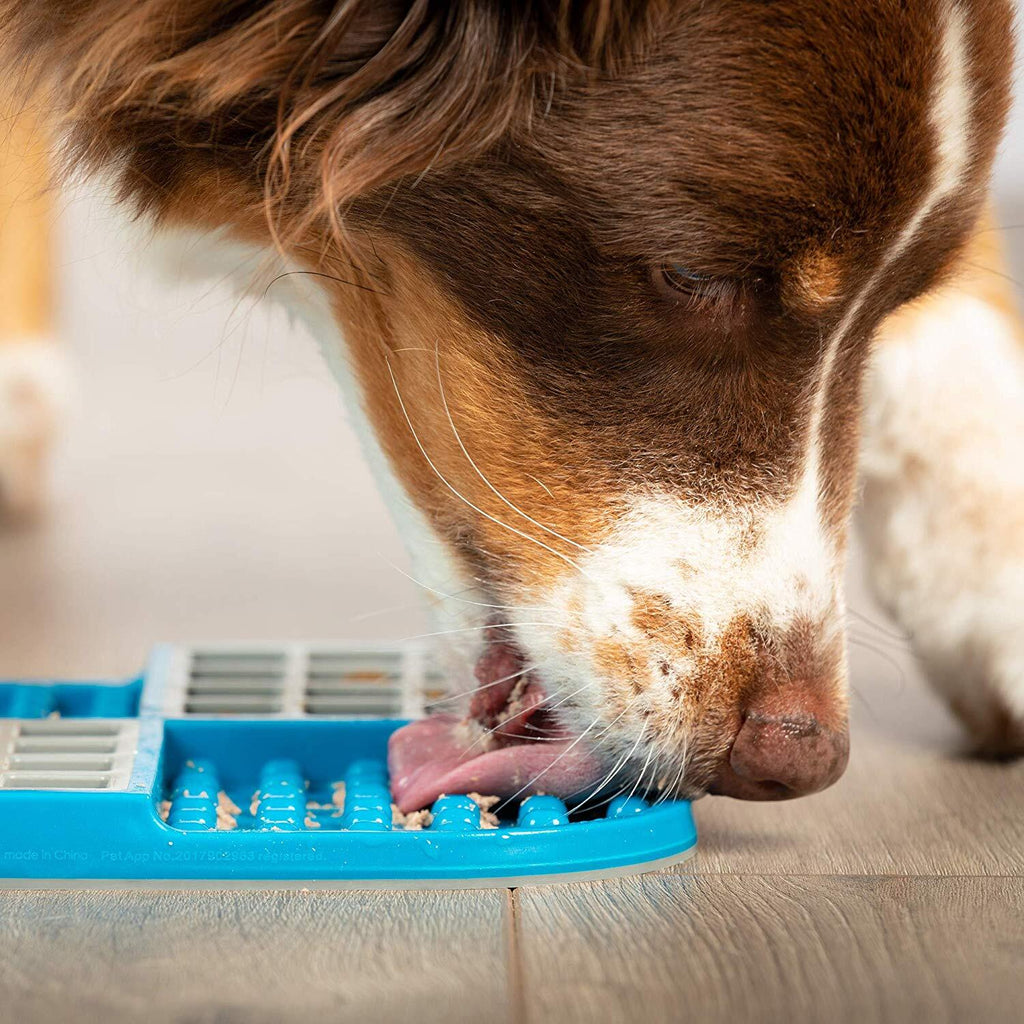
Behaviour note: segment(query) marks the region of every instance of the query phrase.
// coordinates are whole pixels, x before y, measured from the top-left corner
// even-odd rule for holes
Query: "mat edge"
[[[334,879],[326,880],[290,879],[84,879],[59,878],[47,879],[15,878],[0,878],[0,891],[76,890],[100,891],[123,890],[160,891],[298,891],[302,892],[376,890],[413,891],[513,888],[574,882],[607,880],[657,872],[691,859],[697,852],[696,843],[682,852],[652,861],[597,870],[486,878],[388,879]]]

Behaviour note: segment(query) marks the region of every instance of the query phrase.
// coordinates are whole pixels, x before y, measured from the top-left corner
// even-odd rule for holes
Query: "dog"
[[[52,336],[50,286],[50,197],[45,187],[49,171],[46,131],[32,115],[4,104],[3,146],[0,150],[0,399],[0,511],[5,521],[30,519],[44,503],[46,454],[58,431],[69,398],[69,383],[62,352]]]
[[[27,88],[63,114],[70,167],[112,174],[120,198],[143,216],[272,254],[307,284],[306,314],[366,423],[366,443],[453,649],[452,676],[469,692],[467,714],[433,716],[397,736],[391,750],[395,796],[403,811],[424,806],[443,790],[577,794],[623,784],[667,795],[779,799],[816,792],[838,779],[849,757],[842,574],[860,466],[866,542],[875,586],[980,750],[1007,756],[1024,750],[1024,346],[996,246],[987,179],[1011,98],[1012,11],[1007,0],[513,0],[3,0],[3,45]]]

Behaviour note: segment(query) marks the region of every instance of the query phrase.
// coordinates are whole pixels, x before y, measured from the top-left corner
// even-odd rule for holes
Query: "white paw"
[[[1015,593],[1000,592],[998,586],[987,593],[960,597],[974,603],[973,615],[958,615],[954,606],[946,619],[937,616],[923,638],[915,636],[914,643],[930,678],[968,730],[974,747],[979,754],[998,757],[1024,756],[1024,606],[1019,584]],[[1018,577],[1018,584],[1024,581],[1022,572]]]
[[[1024,714],[1018,704],[1016,708],[997,690],[984,690],[969,697],[965,694],[955,694],[950,697],[950,705],[966,727],[972,739],[975,752],[985,757],[1004,758],[1016,758],[1024,756]]]
[[[965,723],[979,751],[995,755],[1024,754],[1024,459],[1024,351],[1011,320],[974,298],[953,294],[918,311],[909,328],[882,339],[875,354],[864,423],[862,527],[869,551],[869,570],[877,593],[909,635],[931,681]]]
[[[45,501],[49,451],[62,423],[69,399],[69,377],[66,353],[51,341],[34,340],[0,341],[0,511],[6,517],[24,518],[38,513]]]
[[[984,542],[999,537],[1001,522],[990,505],[981,542],[972,528],[975,524],[944,513],[934,505],[917,504],[904,498],[896,511],[886,517],[877,515],[884,503],[869,485],[865,496],[879,499],[867,508],[862,523],[873,548],[871,574],[876,594],[910,636],[912,646],[929,679],[966,726],[976,751],[991,756],[1024,756],[1024,563],[1012,549],[1020,534],[1005,538],[1004,546]]]

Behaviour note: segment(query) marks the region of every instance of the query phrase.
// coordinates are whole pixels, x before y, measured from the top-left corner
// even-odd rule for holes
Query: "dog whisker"
[[[573,749],[581,743],[593,728],[601,720],[595,717],[591,724],[584,729],[555,759],[540,772],[535,775],[532,779],[504,801],[495,809],[495,813],[499,813],[513,801],[533,786],[557,764],[563,760]]]
[[[909,638],[906,633],[890,629],[861,612],[851,607],[847,606],[846,613],[855,618],[865,625],[875,630],[879,633],[894,640],[908,642]]]
[[[510,500],[496,488],[479,467],[468,451],[454,422],[445,391],[441,372],[439,348],[435,342],[435,360],[439,392],[449,425],[456,440],[463,454],[473,469],[487,487],[506,505],[529,522],[560,540],[585,552],[590,552],[591,549],[565,536],[535,519]]]
[[[417,579],[409,573],[392,563],[389,563],[393,569],[423,589],[445,600],[455,600],[468,605],[504,611],[512,610],[550,612],[555,615],[557,611],[549,606],[510,605],[506,604],[476,601],[462,597],[458,594],[448,594]],[[465,588],[469,590],[473,588]]]
[[[649,748],[648,753],[641,771],[634,782],[633,786],[630,790],[627,798],[632,798],[635,794],[642,781],[645,776],[652,758],[655,754],[656,750],[656,744],[651,744]]]
[[[559,695],[557,691],[546,696],[533,707],[534,711],[544,708],[549,713],[587,688],[586,684],[553,705],[548,706],[548,702],[554,697]],[[467,752],[474,749],[492,735],[503,735],[501,731],[507,723],[500,722],[496,725],[480,734],[467,749]]]
[[[466,700],[476,694],[481,693],[493,687],[523,676],[538,670],[540,666],[530,665],[515,672],[493,681],[473,688],[469,690],[458,692],[431,702],[435,706]]]
[[[558,623],[546,622],[502,622],[498,623],[484,623],[476,625],[410,635],[401,638],[401,642],[432,638],[451,635],[465,634],[483,631],[492,628],[516,628],[525,626],[534,627],[541,627],[560,628]]]
[[[850,635],[849,639],[851,643],[855,644],[870,651],[889,664],[896,672],[899,686],[897,692],[902,692],[906,685],[907,680],[905,671],[898,661],[891,655],[866,639]]]
[[[616,762],[613,767],[591,792],[589,795],[569,810],[570,814],[576,813],[603,790],[612,780],[622,768],[632,757],[644,737],[644,730],[641,729],[632,748]],[[614,724],[618,722],[625,713],[625,708],[608,725],[598,738],[599,741]]]
[[[530,535],[500,520],[473,503],[454,487],[440,471],[425,449],[413,424],[398,385],[390,359],[386,359],[387,367],[403,416],[420,451],[429,466],[441,482],[450,490],[453,495],[478,514],[499,526],[547,551],[563,561],[578,573],[586,578],[592,579],[576,562],[561,552]]]

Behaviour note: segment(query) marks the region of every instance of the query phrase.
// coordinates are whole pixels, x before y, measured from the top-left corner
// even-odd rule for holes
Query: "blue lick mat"
[[[534,796],[502,808],[498,828],[482,828],[480,808],[466,796],[445,796],[435,802],[429,827],[413,831],[393,822],[385,762],[388,735],[438,697],[439,681],[420,652],[412,648],[374,648],[336,644],[205,648],[158,646],[142,678],[124,684],[0,683],[0,884],[26,886],[133,883],[152,886],[231,885],[413,888],[500,885],[626,874],[664,866],[692,855],[697,839],[689,803],[675,800],[651,806],[638,797],[623,797],[577,815],[552,796]]]

